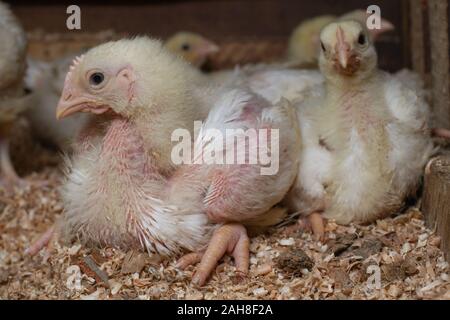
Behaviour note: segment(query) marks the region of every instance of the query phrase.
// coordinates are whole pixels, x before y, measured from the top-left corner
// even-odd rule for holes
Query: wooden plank
[[[435,118],[435,126],[450,128],[450,81],[449,74],[450,68],[449,59],[448,6],[448,0],[428,0],[430,37],[431,51],[431,66],[432,88],[432,106]]]
[[[432,229],[435,229],[437,234],[441,237],[441,248],[446,256],[447,260],[450,260],[450,155],[444,155],[431,159],[426,168],[424,182],[424,190],[421,209],[424,215],[427,226]]]
[[[106,2],[94,1],[77,1],[81,8],[82,16],[82,31],[70,31],[66,29],[65,21],[67,17],[66,10],[69,1],[42,1],[16,0],[10,2],[14,11],[22,22],[27,31],[40,29],[47,33],[95,33],[106,30],[112,30],[118,33],[137,34],[149,34],[156,37],[164,38],[180,30],[188,30],[200,33],[220,44],[235,41],[262,41],[286,42],[293,28],[305,19],[324,14],[340,14],[357,9],[364,9],[373,4],[373,0],[348,0],[336,5],[336,0],[299,1],[295,0],[225,0],[203,1],[194,0],[176,1],[110,1]],[[404,42],[402,27],[402,8],[401,1],[377,0],[376,4],[380,6],[383,17],[393,22],[397,27],[397,31],[381,36],[377,44],[380,67],[392,71],[400,69],[405,66],[401,53]]]
[[[424,29],[424,23],[422,6],[420,0],[410,0],[410,41],[411,57],[412,67],[414,71],[421,75],[422,79],[424,79],[426,73],[425,64],[425,52]]]

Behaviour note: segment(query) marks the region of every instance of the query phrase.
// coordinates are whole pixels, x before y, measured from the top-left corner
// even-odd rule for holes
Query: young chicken
[[[28,107],[28,102],[23,81],[26,65],[25,58],[27,47],[26,34],[7,5],[1,2],[0,3],[0,99],[0,167],[4,180],[2,184],[9,189],[21,182],[20,179],[16,173],[10,159],[9,146],[9,132],[10,128],[19,115]]]
[[[54,116],[56,105],[61,95],[65,77],[73,60],[77,55],[71,54],[51,62],[43,62],[28,58],[29,63],[26,80],[27,86],[34,91],[32,99],[33,108],[29,109],[26,115],[31,125],[33,131],[40,139],[65,151],[70,150],[73,145],[74,140],[80,135],[86,126],[93,120],[91,115],[87,114],[79,114],[57,121]],[[188,62],[199,68],[206,60],[209,55],[219,50],[218,47],[210,41],[197,34],[186,32],[179,32],[168,39],[165,43],[165,47],[173,53],[180,56]]]
[[[181,31],[172,36],[165,41],[165,47],[170,51],[175,54],[181,56],[185,60],[193,65],[193,66],[200,67],[204,64],[209,56],[219,51],[219,47],[214,43],[200,35],[192,32]]]
[[[324,15],[309,19],[304,21],[297,26],[292,33],[289,40],[287,54],[287,59],[302,66],[302,65],[317,66],[317,59],[320,48],[320,42],[319,38],[321,30],[328,24],[334,21],[353,19],[359,21],[365,25],[368,14],[363,10],[355,10],[338,17],[331,15]],[[394,29],[394,25],[385,19],[381,19],[381,25],[380,29],[375,29],[369,31],[373,40],[383,33]]]
[[[238,272],[246,274],[248,267],[248,239],[244,225],[247,221],[254,225],[256,219],[266,220],[271,208],[282,199],[294,180],[298,164],[299,149],[287,146],[300,146],[298,124],[294,108],[285,102],[273,107],[269,102],[245,89],[214,88],[201,92],[199,72],[164,50],[159,42],[144,38],[109,43],[96,47],[77,60],[66,78],[63,92],[57,108],[57,118],[67,117],[81,111],[89,112],[102,119],[104,129],[87,135],[82,146],[68,163],[68,179],[62,191],[65,210],[56,231],[70,238],[75,236],[88,243],[121,247],[138,247],[163,255],[173,255],[185,250],[195,251],[181,260],[179,266],[183,267],[201,260],[194,282],[202,286],[220,258],[228,251],[234,255]],[[235,141],[226,139],[224,144],[208,135],[208,129],[214,129],[227,136],[227,129],[242,129],[238,136],[245,139],[247,128],[268,130],[259,135],[257,149],[244,150],[244,160],[253,152],[279,154],[275,161],[278,168],[272,175],[261,175],[262,164],[179,164],[172,161],[173,131],[182,129],[189,134],[193,134],[194,119],[203,120],[211,106],[211,111],[196,140],[200,153],[193,152],[195,160],[215,152],[234,155]],[[29,248],[28,252],[34,254],[50,240],[55,227]],[[278,145],[261,144],[264,137],[273,137]],[[279,130],[279,140],[275,139]]]
[[[414,194],[419,184],[423,168],[434,149],[430,136],[429,124],[429,109],[422,97],[401,82],[398,78],[377,69],[377,55],[366,28],[356,21],[343,21],[327,25],[321,33],[321,51],[319,61],[321,71],[325,78],[325,87],[315,88],[310,95],[299,107],[299,117],[304,146],[301,156],[298,179],[286,200],[292,210],[304,215],[309,215],[314,232],[320,237],[324,232],[320,214],[343,224],[354,222],[363,223],[388,215],[400,209],[408,195]]]

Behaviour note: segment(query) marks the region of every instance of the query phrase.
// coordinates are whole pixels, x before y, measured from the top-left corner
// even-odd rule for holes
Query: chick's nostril
[[[72,95],[70,91],[66,93],[65,93],[63,97],[64,100],[66,101],[70,99],[71,97],[72,99]]]

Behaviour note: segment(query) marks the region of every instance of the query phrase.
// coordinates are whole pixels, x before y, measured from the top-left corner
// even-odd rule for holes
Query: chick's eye
[[[89,81],[91,85],[96,86],[100,85],[104,80],[104,74],[99,72],[95,72],[97,73],[94,73],[90,76]]]
[[[366,39],[365,35],[361,33],[358,38],[358,42],[360,45],[364,45],[366,43]]]
[[[182,48],[183,51],[188,51],[190,48],[189,44],[183,44],[181,48]]]
[[[326,49],[322,41],[320,42],[321,46],[321,47],[324,53],[326,50]]]

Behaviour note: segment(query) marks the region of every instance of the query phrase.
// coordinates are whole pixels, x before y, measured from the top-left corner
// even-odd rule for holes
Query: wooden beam
[[[440,127],[450,128],[450,92],[449,88],[450,84],[449,74],[450,68],[449,59],[448,8],[448,0],[428,0],[431,53],[432,98],[432,106],[435,118],[435,124]]]
[[[422,79],[424,79],[426,74],[425,63],[425,53],[424,28],[424,20],[422,6],[420,0],[409,0],[410,18],[410,47],[412,67],[414,71],[421,75]]]
[[[424,190],[421,208],[424,215],[427,226],[432,229],[435,229],[437,234],[441,237],[441,249],[443,250],[447,260],[450,260],[450,155],[444,155],[431,159],[426,168],[424,182]]]

